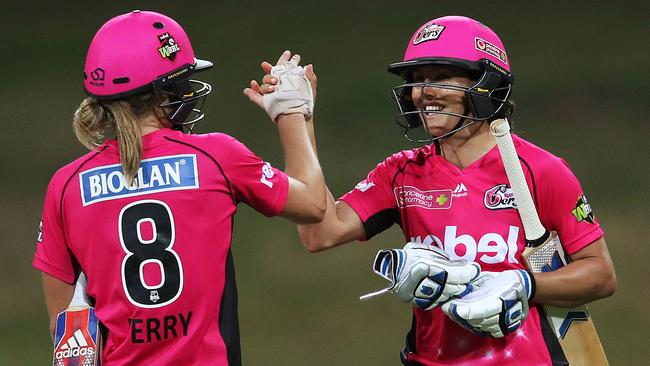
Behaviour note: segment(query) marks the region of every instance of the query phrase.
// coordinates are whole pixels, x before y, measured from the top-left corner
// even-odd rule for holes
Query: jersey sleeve
[[[53,178],[48,187],[46,194],[41,220],[38,231],[36,246],[36,250],[32,264],[36,268],[56,278],[69,284],[73,284],[75,279],[75,262],[67,246],[64,232],[63,223],[60,213],[60,191],[56,188],[55,179]]]
[[[556,158],[541,174],[539,184],[541,197],[538,197],[540,204],[540,218],[546,227],[557,232],[563,245],[565,252],[570,255],[579,251],[603,236],[604,234],[594,215],[581,186],[578,180],[571,171],[567,163],[560,158]]]
[[[239,141],[227,135],[221,135],[223,139],[219,161],[225,171],[224,172],[231,185],[234,197],[237,202],[244,202],[266,216],[275,216],[280,214],[285,206],[288,194],[288,176],[282,171],[274,167],[269,163],[264,161]]]
[[[399,213],[397,207],[397,202],[393,192],[392,183],[391,165],[387,159],[379,164],[368,174],[366,178],[357,184],[355,188],[343,195],[340,199],[350,205],[360,218],[364,226],[365,234],[364,241],[387,229],[395,223],[399,222]]]

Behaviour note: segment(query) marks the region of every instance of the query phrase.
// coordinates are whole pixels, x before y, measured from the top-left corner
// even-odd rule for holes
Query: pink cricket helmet
[[[84,71],[84,87],[88,94],[99,99],[116,99],[146,91],[152,87],[154,83],[163,86],[179,78],[187,78],[190,74],[212,67],[212,62],[196,59],[189,38],[183,29],[175,20],[156,12],[135,10],[112,18],[101,27],[95,35],[88,50]]]
[[[479,63],[489,61],[495,67],[500,68],[509,74],[510,68],[508,57],[502,42],[492,30],[478,21],[464,16],[446,16],[429,21],[420,27],[411,38],[406,50],[403,61],[389,65],[389,71],[401,75],[404,70],[417,65],[430,64],[449,64],[467,68],[477,71],[484,71]]]
[[[502,42],[493,30],[476,20],[462,16],[445,16],[428,21],[417,30],[410,39],[403,60],[390,65],[387,70],[404,78],[406,83],[393,89],[393,95],[398,104],[400,113],[397,117],[397,123],[405,129],[405,135],[410,141],[424,142],[433,141],[450,135],[474,122],[494,119],[504,116],[505,110],[504,106],[509,99],[513,81],[513,77],[510,71],[510,62]],[[410,138],[409,132],[422,127],[421,116],[424,111],[416,109],[410,98],[412,87],[423,87],[423,83],[413,83],[413,68],[425,65],[448,65],[467,70],[476,80],[476,84],[465,90],[466,113],[461,115],[451,114],[461,118],[458,127],[445,136],[428,136],[424,138]],[[446,86],[433,83],[428,85],[444,88]],[[431,112],[429,113],[452,114],[445,112]]]

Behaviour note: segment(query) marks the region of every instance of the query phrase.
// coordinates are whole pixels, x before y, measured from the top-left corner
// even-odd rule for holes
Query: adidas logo
[[[58,350],[55,354],[55,359],[61,359],[80,356],[93,357],[95,353],[95,347],[89,346],[81,330],[79,329],[70,337],[69,337],[65,344],[61,345]]]
[[[452,197],[456,197],[456,198],[460,197],[464,197],[468,195],[468,191],[464,184],[463,183],[459,183],[452,192]]]

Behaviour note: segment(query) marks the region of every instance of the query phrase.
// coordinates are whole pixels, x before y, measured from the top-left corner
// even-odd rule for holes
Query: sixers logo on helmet
[[[424,27],[418,32],[414,38],[413,43],[415,45],[427,41],[433,40],[437,40],[446,27],[438,24],[433,23]]]
[[[512,189],[505,184],[499,184],[489,189],[485,192],[484,201],[485,207],[491,210],[495,210],[517,208],[514,196]]]
[[[161,56],[165,59],[172,61],[176,58],[176,53],[180,51],[181,49],[179,45],[168,32],[157,36],[161,43],[161,47],[158,50]]]

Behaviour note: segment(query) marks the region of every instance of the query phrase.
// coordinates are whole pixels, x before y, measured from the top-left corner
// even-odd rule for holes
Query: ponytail
[[[162,112],[157,101],[153,94],[144,94],[125,99],[101,102],[93,97],[88,97],[83,100],[74,115],[73,126],[77,138],[83,145],[92,150],[103,143],[106,138],[105,134],[107,130],[113,130],[118,143],[120,160],[127,185],[133,187],[140,164],[143,152],[141,128],[141,118],[152,112],[160,118]]]

